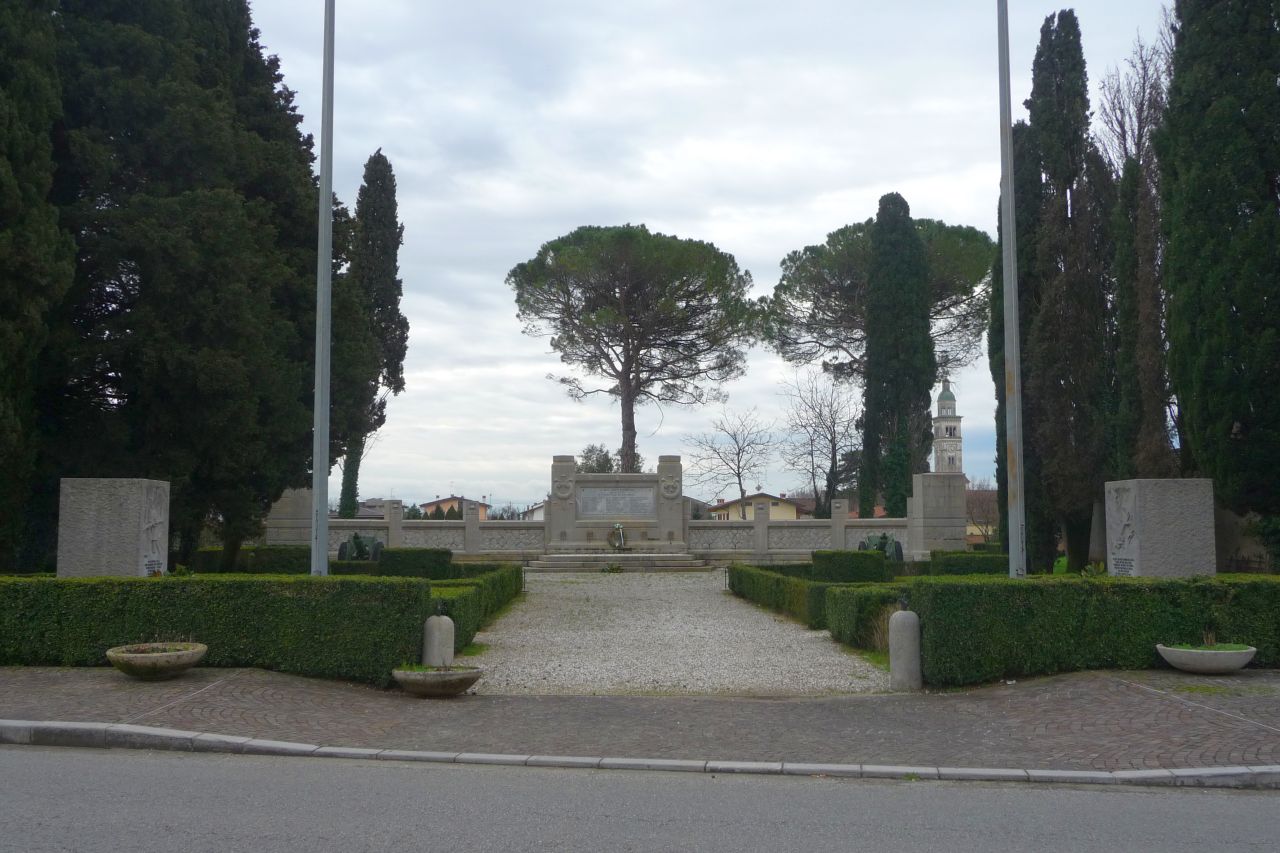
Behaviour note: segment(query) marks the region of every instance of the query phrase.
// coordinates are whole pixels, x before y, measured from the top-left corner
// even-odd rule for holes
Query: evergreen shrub
[[[812,580],[838,583],[885,582],[892,579],[892,570],[883,553],[878,551],[819,550],[813,552],[813,563]]]

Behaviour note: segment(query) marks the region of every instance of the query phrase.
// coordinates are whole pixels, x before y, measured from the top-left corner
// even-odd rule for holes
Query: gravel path
[[[774,696],[810,696],[887,690],[888,675],[832,641],[826,631],[813,631],[735,597],[725,589],[724,571],[703,573],[527,574],[525,599],[475,638],[489,647],[475,661],[487,670],[476,691],[483,694],[634,695],[668,694]]]

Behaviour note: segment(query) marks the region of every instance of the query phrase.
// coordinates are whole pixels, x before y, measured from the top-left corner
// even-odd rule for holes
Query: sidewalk
[[[600,756],[663,759],[1078,771],[1106,771],[1280,765],[1280,671],[1251,670],[1229,677],[1198,677],[1167,671],[1079,673],[959,692],[783,699],[593,696],[466,696],[446,701],[417,699],[396,691],[250,669],[195,669],[173,682],[135,682],[110,668],[0,668],[0,720],[119,723],[337,747],[515,755]]]

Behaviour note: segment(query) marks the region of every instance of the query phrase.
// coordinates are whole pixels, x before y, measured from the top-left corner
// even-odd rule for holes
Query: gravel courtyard
[[[768,696],[812,696],[887,690],[888,675],[832,641],[826,631],[813,631],[735,597],[726,590],[724,570],[704,573],[527,574],[525,598],[475,639],[489,647],[475,661],[487,670],[476,691],[483,694],[636,695],[668,694]]]

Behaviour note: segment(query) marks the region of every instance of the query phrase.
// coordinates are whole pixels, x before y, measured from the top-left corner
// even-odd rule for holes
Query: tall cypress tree
[[[363,182],[358,194],[349,274],[363,311],[364,321],[376,351],[374,369],[360,388],[352,390],[361,395],[354,401],[357,417],[363,415],[364,425],[352,429],[345,446],[339,515],[354,517],[358,500],[358,477],[367,437],[385,423],[386,394],[400,394],[404,387],[403,362],[407,351],[408,323],[400,309],[402,289],[398,266],[398,252],[403,240],[403,228],[398,219],[395,176],[390,161],[378,149],[366,162]]]
[[[906,515],[912,473],[924,457],[922,437],[930,432],[929,405],[937,369],[929,321],[930,299],[928,283],[929,268],[923,242],[913,223],[907,201],[895,192],[882,196],[871,235],[871,260],[868,273],[866,356],[863,425],[863,469],[860,479],[860,513],[867,518],[873,513],[877,488],[884,494],[886,513],[897,518]]]
[[[1156,139],[1162,173],[1163,211],[1168,243],[1165,278],[1168,300],[1169,374],[1182,410],[1184,436],[1198,469],[1213,478],[1218,499],[1236,509],[1280,516],[1280,348],[1280,146],[1280,3],[1275,0],[1179,0],[1176,6],[1176,35],[1166,123]]]
[[[1034,412],[1030,438],[1040,464],[1048,501],[1065,534],[1069,567],[1077,568],[1087,562],[1093,505],[1101,491],[1109,457],[1108,368],[1106,330],[1111,251],[1108,227],[1114,192],[1108,168],[1090,137],[1088,87],[1078,22],[1072,10],[1064,10],[1045,19],[1033,66],[1033,90],[1027,105],[1045,185],[1035,249],[1040,291],[1026,353],[1031,375],[1026,383],[1028,411]]]
[[[30,0],[0,7],[0,572],[16,567],[16,544],[21,532],[21,511],[28,499],[36,452],[35,368],[38,355],[47,336],[47,314],[69,286],[73,272],[74,246],[59,227],[57,210],[49,201],[53,170],[51,133],[61,114],[59,78],[57,74],[53,3]]]
[[[1017,231],[1017,257],[1021,367],[1023,398],[1023,479],[1026,545],[1029,570],[1047,571],[1053,560],[1056,547],[1055,521],[1046,501],[1040,461],[1030,436],[1034,435],[1036,411],[1026,405],[1026,392],[1034,369],[1027,358],[1032,320],[1038,311],[1040,292],[1036,256],[1044,189],[1036,137],[1025,122],[1017,122],[1012,129],[1014,161],[1014,185]],[[1000,517],[1000,539],[1007,550],[1009,542],[1008,495],[1006,448],[1006,419],[1003,275],[1003,247],[1001,242],[993,267],[990,331],[988,341],[989,363],[996,392],[997,482]]]

